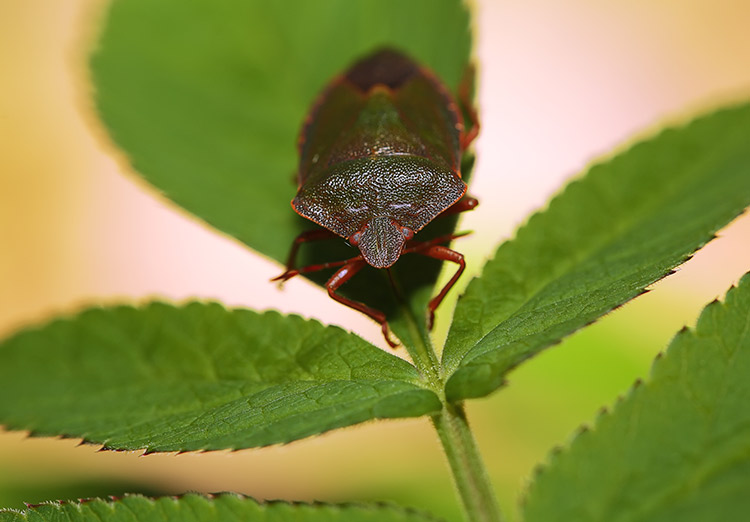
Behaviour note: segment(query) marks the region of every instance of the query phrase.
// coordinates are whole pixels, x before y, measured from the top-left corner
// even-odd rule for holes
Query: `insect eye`
[[[406,227],[401,227],[401,231],[406,240],[409,240],[413,238],[414,234],[414,232],[410,229]]]
[[[349,239],[349,243],[354,246],[358,245],[361,239],[361,232],[357,231],[359,232],[354,233]]]

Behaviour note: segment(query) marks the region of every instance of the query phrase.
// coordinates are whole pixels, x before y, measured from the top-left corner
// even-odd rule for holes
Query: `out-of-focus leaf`
[[[672,341],[665,356],[655,361],[650,380],[634,389],[611,413],[600,416],[592,429],[578,435],[569,449],[552,456],[548,467],[540,471],[531,487],[525,507],[525,522],[577,521],[702,522],[712,520],[750,520],[750,390],[750,275],[746,275],[737,288],[728,291],[725,303],[713,302],[702,312],[695,330],[684,329]]]
[[[680,128],[670,129],[636,145],[611,160],[592,167],[586,176],[571,183],[542,213],[534,215],[513,240],[501,245],[480,276],[471,282],[464,296],[459,300],[443,356],[444,371],[449,377],[446,390],[449,401],[486,395],[502,385],[507,372],[522,361],[643,292],[647,286],[670,273],[750,204],[750,104],[717,111]]]
[[[436,394],[421,387],[416,368],[346,332],[293,316],[226,309],[217,304],[192,303],[180,308],[155,302],[140,309],[124,307],[88,310],[71,319],[54,321],[40,328],[23,331],[0,344],[0,423],[9,428],[30,430],[33,434],[77,437],[115,449],[145,449],[149,452],[247,448],[286,442],[371,419],[419,416],[441,408]]]
[[[124,149],[136,170],[178,204],[215,227],[278,261],[285,261],[292,239],[300,232],[300,221],[289,206],[296,189],[294,178],[297,162],[296,139],[308,109],[321,89],[354,60],[382,45],[400,48],[436,71],[451,88],[456,86],[469,60],[471,42],[468,11],[461,0],[336,0],[271,2],[267,1],[221,0],[206,2],[178,0],[113,0],[97,48],[91,62],[98,109],[115,142]]]
[[[140,496],[128,496],[112,502],[96,499],[75,503],[51,503],[32,506],[24,511],[0,511],[0,522],[151,522],[267,522],[289,520],[311,522],[372,522],[384,520],[406,522],[425,522],[438,520],[425,514],[393,506],[383,505],[350,505],[296,504],[280,502],[259,503],[249,498],[231,494],[226,494],[210,497],[193,494],[183,496],[152,499]]]

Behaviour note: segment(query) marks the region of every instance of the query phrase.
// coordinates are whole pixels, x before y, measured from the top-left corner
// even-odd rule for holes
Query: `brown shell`
[[[461,116],[448,90],[430,73],[402,54],[392,50],[382,50],[359,62],[325,90],[303,127],[300,140],[299,190],[292,203],[296,212],[347,239],[360,232],[358,245],[367,262],[378,267],[391,266],[398,258],[408,236],[402,229],[407,228],[415,233],[461,198],[466,188],[459,171]]]

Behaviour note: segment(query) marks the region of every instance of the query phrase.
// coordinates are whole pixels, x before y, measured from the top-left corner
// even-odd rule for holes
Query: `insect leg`
[[[282,274],[272,279],[271,281],[280,281],[281,283],[302,272],[294,269],[297,253],[302,243],[321,240],[329,239],[337,237],[334,233],[327,229],[321,228],[304,231],[296,237],[292,244],[286,265],[286,271]],[[321,267],[321,270],[327,267]],[[304,270],[307,271],[314,271],[312,270]]]
[[[442,217],[460,213],[474,209],[479,203],[477,199],[471,196],[465,195],[450,207],[442,212],[438,217]]]
[[[449,242],[455,239],[468,235],[472,231],[465,231],[461,232],[455,232],[439,236],[426,241],[419,241],[415,240],[408,243],[402,254],[408,253],[421,252],[426,250],[431,246]],[[474,209],[478,204],[478,200],[470,196],[465,196],[456,203],[441,213],[438,217],[442,217],[463,212]]]
[[[464,256],[460,253],[440,245],[431,245],[423,251],[418,251],[420,254],[440,260],[445,261],[450,261],[458,264],[459,268],[453,276],[438,294],[430,300],[427,309],[427,323],[428,329],[432,329],[435,309],[439,306],[448,292],[454,285],[465,269],[465,263]]]
[[[359,255],[358,257],[349,259],[323,263],[320,264],[310,265],[296,269],[291,269],[280,275],[272,279],[271,281],[277,281],[284,282],[299,274],[303,274],[342,266],[350,262],[355,259],[363,259]]]
[[[401,254],[416,253],[421,253],[434,245],[438,245],[442,243],[447,243],[455,239],[471,234],[470,230],[461,232],[452,233],[436,237],[432,239],[420,242],[407,243],[407,245]]]
[[[380,323],[384,338],[391,348],[397,347],[398,343],[392,341],[389,337],[388,327],[385,314],[381,311],[377,310],[362,303],[347,298],[336,293],[336,290],[354,276],[359,270],[365,266],[366,262],[361,257],[350,260],[327,281],[326,287],[331,298],[349,307],[361,312]]]
[[[462,151],[466,150],[478,135],[480,126],[476,109],[472,101],[476,71],[475,66],[471,65],[466,68],[459,86],[458,99],[462,114],[465,120],[464,129],[461,133],[460,140],[460,146]]]

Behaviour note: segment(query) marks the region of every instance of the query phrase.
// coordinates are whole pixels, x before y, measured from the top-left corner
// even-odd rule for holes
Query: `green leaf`
[[[309,223],[294,214],[289,204],[296,191],[294,178],[297,162],[296,140],[303,121],[318,92],[351,62],[378,47],[385,45],[399,47],[433,70],[451,87],[456,87],[469,60],[471,43],[468,11],[461,0],[322,0],[268,1],[220,0],[209,2],[177,0],[115,0],[109,10],[97,50],[91,60],[98,109],[114,140],[127,154],[135,169],[173,201],[213,226],[266,255],[284,262],[293,238]]]
[[[372,419],[421,416],[441,408],[436,394],[420,387],[418,371],[409,364],[344,331],[293,316],[226,309],[217,304],[192,303],[180,308],[155,302],[141,309],[124,306],[106,309],[90,309],[73,318],[53,322],[41,328],[21,332],[0,345],[0,422],[10,428],[30,430],[33,434],[76,437],[114,449],[144,449],[148,452],[246,448],[286,442]]]
[[[750,277],[748,273],[737,287],[729,291],[725,303],[713,302],[705,308],[694,331],[683,329],[672,341],[665,356],[655,361],[649,381],[635,388],[612,412],[599,417],[592,431],[584,431],[576,437],[569,449],[552,457],[548,468],[541,471],[532,485],[525,507],[526,521],[633,521],[646,522],[669,521],[748,520],[750,514],[750,391]]]
[[[712,238],[714,233],[738,215],[750,202],[750,105],[742,105],[705,116],[681,128],[669,129],[602,164],[593,166],[585,177],[572,183],[553,200],[546,211],[533,216],[512,241],[502,244],[479,278],[472,281],[463,297],[459,300],[443,356],[444,373],[450,377],[445,391],[450,401],[486,395],[503,384],[506,373],[524,360],[643,292],[646,287],[664,276]]]
[[[249,498],[231,494],[225,494],[209,497],[193,494],[188,494],[178,498],[168,497],[154,499],[132,495],[113,501],[94,499],[77,503],[52,503],[33,506],[24,511],[0,511],[0,522],[111,522],[169,522],[190,522],[275,521],[288,520],[318,522],[371,522],[385,520],[409,522],[424,522],[438,520],[425,514],[394,506],[382,505],[351,505],[295,504],[280,502],[259,503]]]

